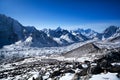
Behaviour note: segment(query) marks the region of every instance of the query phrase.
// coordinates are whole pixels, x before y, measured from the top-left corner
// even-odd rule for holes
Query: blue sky
[[[96,31],[100,32],[110,25],[115,25],[120,26],[120,0],[0,0],[0,13],[4,14],[13,18],[17,20],[22,24],[26,26],[34,26],[38,29],[49,28],[56,28],[59,26],[66,29],[70,29],[83,28],[85,29],[90,28]]]

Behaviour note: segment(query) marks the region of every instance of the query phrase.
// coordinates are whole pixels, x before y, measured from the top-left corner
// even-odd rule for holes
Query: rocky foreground
[[[91,78],[95,75],[103,73],[104,74],[111,73],[115,73],[116,79],[117,80],[119,80],[120,78],[120,52],[111,52],[107,54],[100,57],[99,58],[92,61],[76,62],[78,61],[61,61],[54,59],[46,59],[37,57],[31,58],[20,59],[13,62],[8,63],[4,63],[0,65],[0,80],[92,80]],[[106,77],[108,78],[104,80],[109,80],[109,77]]]

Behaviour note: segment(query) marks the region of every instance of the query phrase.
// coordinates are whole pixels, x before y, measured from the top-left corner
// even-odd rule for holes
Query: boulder
[[[62,73],[75,73],[75,71],[71,69],[64,69],[66,70]]]
[[[111,72],[115,73],[120,72],[120,65],[116,65],[112,66],[109,70]]]
[[[59,71],[55,71],[51,74],[50,75],[50,76],[48,77],[53,78],[57,76],[59,76],[63,73],[61,72],[58,70]]]
[[[88,69],[83,69],[78,73],[76,73],[80,76],[84,76],[88,74],[87,73]]]
[[[99,73],[103,72],[102,68],[98,65],[96,66],[91,67],[91,72],[90,70],[91,74],[101,74]]]
[[[120,71],[117,75],[118,78],[120,78]]]

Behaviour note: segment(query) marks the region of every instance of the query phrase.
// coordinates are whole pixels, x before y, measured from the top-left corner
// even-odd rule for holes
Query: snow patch
[[[25,42],[32,42],[32,37],[30,35],[26,40]]]
[[[68,73],[66,73],[64,77],[63,75],[59,80],[71,80],[74,76],[74,74]]]
[[[106,74],[102,73],[100,74],[91,76],[93,77],[88,80],[120,80],[119,77],[118,79],[116,75],[118,74],[116,73],[108,73]]]

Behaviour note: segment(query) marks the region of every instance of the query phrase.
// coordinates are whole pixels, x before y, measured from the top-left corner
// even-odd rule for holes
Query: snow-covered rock
[[[106,74],[102,73],[100,74],[91,76],[93,77],[88,80],[120,80],[116,75],[118,74],[116,73],[108,73]]]

